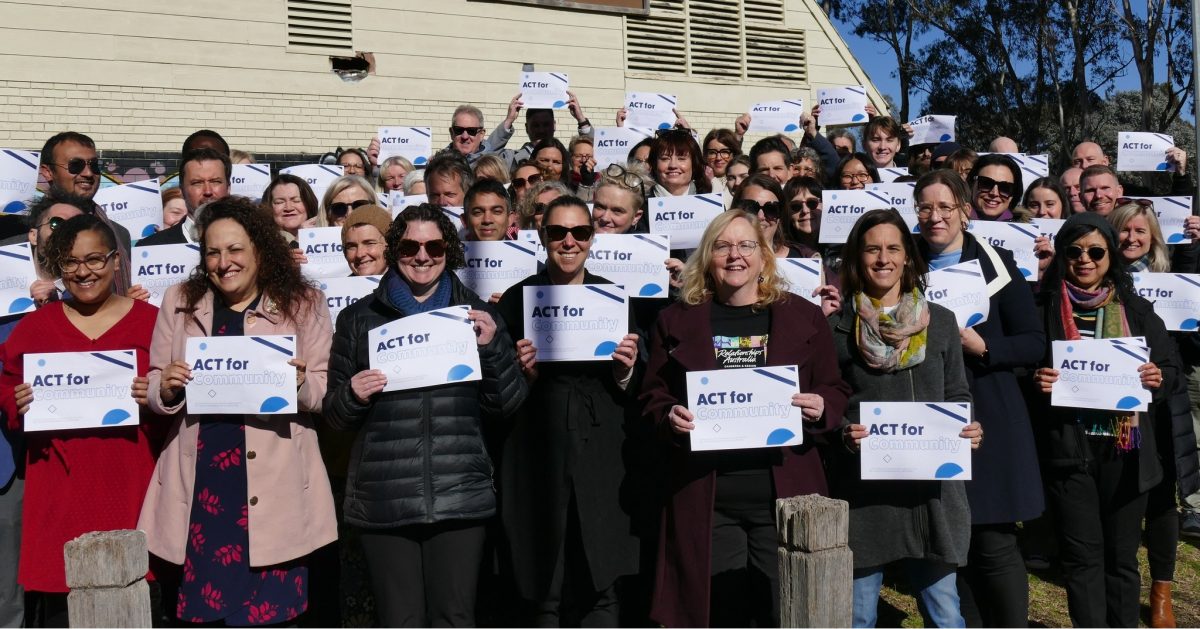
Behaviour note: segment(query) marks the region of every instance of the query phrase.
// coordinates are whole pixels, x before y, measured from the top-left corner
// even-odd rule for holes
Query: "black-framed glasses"
[[[733,155],[733,150],[726,148],[721,149],[706,149],[704,152],[704,156],[710,159],[714,158],[731,159]]]
[[[591,225],[580,225],[568,228],[560,225],[543,225],[542,228],[548,241],[553,242],[564,240],[569,233],[576,241],[581,242],[591,241],[596,229]]]
[[[1086,253],[1089,259],[1094,262],[1102,260],[1106,256],[1107,251],[1104,247],[1096,246],[1085,248],[1075,245],[1070,245],[1064,248],[1064,253],[1069,260],[1078,260]]]
[[[937,206],[929,205],[922,205],[917,207],[916,213],[918,218],[925,219],[930,217],[935,211],[943,219],[948,219],[952,214],[960,208],[957,206],[941,205]]]
[[[752,199],[740,199],[733,202],[732,207],[735,209],[743,210],[756,215],[760,213],[767,220],[778,220],[781,215],[782,204],[777,201],[770,201],[765,203],[761,203]]]
[[[78,175],[84,171],[85,167],[90,169],[93,174],[100,174],[100,162],[98,158],[93,158],[86,160],[82,158],[71,158],[66,164],[54,163],[54,165],[65,169],[70,175]]]
[[[345,216],[352,210],[372,203],[372,201],[360,199],[347,203],[343,202],[331,203],[329,206],[329,210],[332,215],[336,217],[341,217]]]
[[[410,239],[401,239],[397,247],[398,256],[407,258],[416,256],[422,247],[430,257],[435,258],[441,257],[446,254],[447,244],[444,239],[436,239],[422,242]]]
[[[539,173],[534,173],[525,178],[515,177],[511,179],[511,186],[514,188],[524,188],[526,185],[531,186],[535,185],[543,180],[543,176]]]
[[[720,258],[728,257],[734,248],[744,257],[748,257],[754,254],[758,250],[759,242],[751,240],[746,240],[735,243],[731,243],[726,241],[718,240],[713,243],[711,250],[713,255]]]
[[[478,135],[484,131],[484,127],[479,126],[475,127],[453,126],[449,128],[452,136],[458,136],[465,133],[471,136],[475,136]]]
[[[48,219],[37,225],[37,229],[43,226],[48,226],[53,231],[63,224],[67,219],[62,217],[55,216]]]
[[[1000,196],[1005,197],[1012,197],[1014,193],[1015,187],[1014,183],[1010,181],[998,181],[991,178],[979,175],[975,179],[977,192],[987,192],[995,188]]]
[[[61,271],[65,274],[75,273],[81,265],[92,271],[100,271],[107,265],[109,260],[117,253],[116,248],[104,255],[95,255],[89,256],[82,260],[78,260],[73,258],[69,258],[60,264]]]
[[[645,197],[644,181],[642,177],[636,173],[630,171],[619,164],[612,163],[602,172],[606,179],[638,193]]]

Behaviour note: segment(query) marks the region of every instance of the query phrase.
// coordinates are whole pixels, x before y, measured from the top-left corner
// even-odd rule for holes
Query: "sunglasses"
[[[1007,197],[1012,197],[1015,189],[1014,183],[1007,181],[998,181],[989,177],[981,176],[976,176],[976,190],[979,192],[986,192],[996,188],[1000,196]]]
[[[52,232],[58,227],[64,223],[67,219],[60,217],[51,217],[51,218],[37,225],[38,229],[43,226],[49,226]]]
[[[1091,261],[1100,261],[1106,256],[1107,252],[1105,248],[1097,246],[1090,247],[1086,249],[1076,245],[1069,245],[1064,250],[1066,257],[1071,260],[1078,260],[1086,253],[1088,257]]]
[[[65,164],[55,163],[55,165],[66,169],[69,174],[74,175],[78,175],[84,171],[85,167],[90,169],[93,174],[100,174],[100,163],[98,158],[94,158],[87,160],[80,158],[72,158]]]
[[[352,210],[373,203],[369,200],[361,200],[361,199],[349,203],[339,202],[330,204],[329,209],[331,214],[336,217],[342,217],[346,215]]]
[[[452,126],[450,129],[452,136],[458,136],[465,133],[471,136],[475,136],[478,135],[484,131],[484,127],[474,127]]]
[[[397,247],[397,252],[400,257],[410,258],[416,256],[423,246],[429,257],[436,258],[441,257],[446,254],[447,246],[446,240],[440,239],[431,240],[423,242],[408,239],[401,239]]]
[[[543,225],[544,232],[548,241],[553,242],[564,240],[569,233],[576,241],[583,242],[591,240],[595,231],[593,225],[581,225],[569,228],[559,225]]]
[[[808,198],[801,203],[809,210],[814,212],[819,209],[822,202],[820,199],[812,198]],[[793,206],[795,206],[797,202],[793,199]]]
[[[511,186],[514,188],[523,188],[527,185],[531,186],[535,185],[543,180],[543,176],[539,173],[535,173],[526,178],[515,178],[511,179]]]
[[[743,210],[756,215],[761,212],[765,219],[770,220],[779,220],[781,209],[781,203],[774,201],[763,203],[750,199],[741,199],[733,202],[733,208]]]
[[[1153,202],[1148,199],[1124,197],[1116,198],[1116,205],[1134,204],[1144,208],[1153,208]]]

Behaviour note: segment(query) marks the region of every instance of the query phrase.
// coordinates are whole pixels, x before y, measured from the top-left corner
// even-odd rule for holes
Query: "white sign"
[[[537,273],[536,248],[525,242],[506,240],[500,241],[464,241],[466,266],[455,271],[462,283],[485,301],[489,300],[493,293],[502,293],[512,286]]]
[[[342,227],[306,227],[300,229],[298,233],[299,248],[307,258],[307,262],[300,267],[305,276],[315,279],[337,277],[343,277],[351,273],[344,255],[341,238]]]
[[[669,286],[669,273],[664,264],[670,256],[670,237],[662,234],[596,234],[586,264],[588,271],[620,285],[624,285],[628,296],[636,298],[666,298]]]
[[[627,113],[623,125],[636,128],[659,129],[671,129],[675,124],[677,116],[674,110],[677,104],[677,99],[674,95],[651,93],[627,92],[625,107]]]
[[[753,132],[774,133],[778,132],[787,133],[796,133],[800,128],[800,119],[803,112],[803,100],[797,97],[793,99],[755,103],[750,110],[751,121],[746,131]]]
[[[932,144],[955,141],[955,116],[937,115],[927,115],[907,123],[912,127],[914,134],[909,140],[909,145]]]
[[[1032,155],[1026,154],[1008,154],[1021,169],[1024,183],[1027,190],[1031,183],[1037,179],[1049,176],[1049,155],[1043,154]]]
[[[823,190],[822,195],[822,215],[818,239],[819,243],[844,244],[855,224],[862,215],[871,210],[894,208],[901,214],[911,231],[916,231],[918,224],[912,202],[912,188],[905,183],[894,184],[874,184],[885,188],[874,190]]]
[[[884,402],[862,402],[860,406],[860,423],[867,428],[868,436],[861,441],[860,476],[863,480],[971,480],[972,475],[970,440],[958,436],[970,422],[972,405],[964,403]]]
[[[1054,239],[1065,223],[1065,219],[1037,218],[1033,218],[1030,223],[1038,233],[1039,235],[1048,238],[1052,244]]]
[[[256,163],[252,164],[233,164],[230,187],[230,195],[243,196],[256,201],[261,200],[272,179],[270,164],[264,163]]]
[[[524,336],[532,341],[537,351],[536,358],[538,362],[561,361],[609,361],[628,330],[628,308],[625,288],[619,285],[601,284],[597,285],[552,285],[523,287],[523,300]]]
[[[186,361],[191,369],[192,380],[186,385],[187,412],[192,415],[207,414],[297,414],[297,374],[295,366],[287,363],[295,357],[295,337],[288,335],[261,336],[193,337],[186,339]]]
[[[353,276],[319,279],[319,286],[325,295],[335,330],[338,316],[344,309],[373,292],[378,287],[382,276],[378,275],[371,275],[367,276]]]
[[[519,230],[517,240],[527,243],[535,247],[536,253],[536,258],[538,262],[544,264],[547,259],[547,252],[544,245],[541,241],[538,230]]]
[[[393,220],[407,207],[428,203],[428,196],[424,194],[405,195],[402,191],[392,191],[388,206],[391,212]]]
[[[971,260],[929,272],[925,294],[928,301],[938,304],[952,311],[955,315],[960,328],[972,327],[986,321],[989,314],[990,305],[986,282],[978,260]]]
[[[154,246],[135,246],[131,252],[131,283],[140,285],[151,293],[148,302],[157,307],[162,307],[162,301],[166,291],[171,286],[186,281],[200,262],[200,249],[198,244],[169,244]]]
[[[24,418],[24,430],[30,431],[137,426],[139,422],[139,408],[131,393],[134,378],[138,376],[135,350],[114,351],[25,354],[24,359],[24,379],[32,386],[34,398]]]
[[[800,408],[791,404],[792,395],[800,392],[796,366],[774,366],[724,369],[686,373],[688,406],[693,415],[695,428],[690,435],[691,451],[701,451],[793,446],[803,444],[803,418]]]
[[[31,312],[37,308],[30,294],[30,287],[38,278],[28,242],[0,247],[0,315],[6,316]]]
[[[1038,278],[1038,261],[1034,251],[1034,240],[1042,234],[1033,224],[1027,224],[979,220],[971,220],[969,226],[969,231],[979,239],[986,241],[992,246],[1007,249],[1013,254],[1017,266],[1027,281],[1036,282]]]
[[[868,122],[868,117],[865,110],[868,101],[865,86],[846,86],[820,89],[817,92],[820,109],[820,123],[826,126],[849,125],[856,125]]]
[[[1142,387],[1138,368],[1149,361],[1149,351],[1144,337],[1125,337],[1121,338],[1052,342],[1053,368],[1058,370],[1059,378],[1052,386],[1051,402],[1054,406],[1105,410],[1146,411],[1151,400],[1151,392]]]
[[[134,243],[158,231],[161,225],[163,216],[163,205],[158,182],[155,178],[138,182],[102,188],[96,192],[94,200],[106,213],[108,218],[127,228]]]
[[[1164,134],[1141,132],[1131,132],[1123,131],[1118,133],[1117,171],[1174,171],[1172,165],[1168,163],[1166,157],[1167,151],[1175,146],[1172,136]]]
[[[26,210],[26,202],[31,200],[34,195],[39,174],[40,153],[13,149],[0,149],[0,213],[8,214],[21,213]]]
[[[339,165],[311,164],[303,164],[279,170],[281,174],[291,174],[305,180],[312,190],[318,202],[322,200],[326,191],[332,182],[343,175],[343,167]]]
[[[886,167],[884,168],[878,168],[877,170],[881,183],[893,183],[897,178],[909,176],[909,171],[907,167]]]
[[[1170,196],[1168,197],[1130,197],[1151,201],[1165,241],[1168,244],[1188,243],[1192,240],[1185,236],[1185,223],[1192,211],[1192,197],[1182,196]]]
[[[378,133],[380,148],[378,163],[382,163],[392,156],[400,156],[406,158],[416,167],[420,168],[427,164],[429,157],[432,153],[432,136],[430,127],[378,127]]]
[[[721,193],[659,197],[649,199],[650,219],[650,233],[669,235],[673,247],[681,249],[698,247],[704,231],[712,220],[725,211]]]
[[[654,130],[650,128],[624,127],[606,127],[596,129],[594,143],[594,158],[596,162],[596,172],[601,172],[609,165],[615,163],[627,169],[629,151],[636,145],[643,140],[654,135]]]
[[[370,347],[369,363],[371,368],[382,371],[388,378],[384,391],[397,391],[480,380],[482,376],[473,322],[468,319],[469,306],[461,305],[403,317],[368,331]]]
[[[1155,312],[1163,321],[1167,330],[1178,331],[1197,332],[1200,326],[1200,274],[1155,273],[1151,272],[1133,272],[1134,287],[1137,294],[1151,302]]]
[[[790,286],[790,292],[803,298],[817,306],[821,305],[821,296],[813,296],[813,292],[823,284],[823,266],[821,258],[778,258],[776,261],[777,267]]]
[[[569,83],[567,74],[556,72],[526,72],[521,74],[519,82],[519,88],[523,105],[527,109],[562,109],[567,107]]]

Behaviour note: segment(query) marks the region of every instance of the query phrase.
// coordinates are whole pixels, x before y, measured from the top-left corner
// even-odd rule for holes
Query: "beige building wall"
[[[535,63],[538,70],[566,72],[592,123],[610,127],[627,89],[677,93],[683,113],[699,131],[728,125],[754,101],[800,96],[811,104],[817,87],[864,83],[881,111],[884,103],[813,0],[785,0],[786,26],[806,31],[809,83],[742,85],[643,75],[626,76],[623,16],[477,0],[354,0],[354,49],[374,53],[377,73],[358,83],[344,83],[330,72],[329,56],[288,50],[286,0],[241,0],[165,1],[134,4],[112,0],[35,0],[28,2],[0,2],[0,147],[38,149],[46,137],[69,128],[94,136],[102,149],[175,151],[189,133],[201,127],[219,130],[233,146],[254,152],[321,153],[338,146],[365,145],[380,125],[427,125],[433,127],[435,148],[448,144],[448,121],[455,106],[466,101],[482,107],[489,129],[502,120],[523,63]],[[564,141],[575,127],[568,114],[559,113],[559,131]],[[524,142],[523,117],[519,119],[514,144]]]

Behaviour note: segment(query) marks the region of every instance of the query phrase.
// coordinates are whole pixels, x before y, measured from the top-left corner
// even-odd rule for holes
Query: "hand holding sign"
[[[569,85],[568,77],[565,73],[549,72],[526,72],[521,75],[519,83],[520,98],[526,108],[535,109],[561,109],[566,108],[570,97],[567,92]]]

